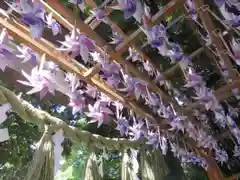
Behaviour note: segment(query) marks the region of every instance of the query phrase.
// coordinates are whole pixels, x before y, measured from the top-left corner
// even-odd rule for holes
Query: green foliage
[[[83,176],[84,172],[84,168],[85,162],[88,156],[88,152],[87,149],[82,146],[74,145],[73,144],[71,154],[61,162],[62,164],[62,166],[57,174],[55,178],[55,180],[60,180],[64,179],[71,180],[81,180]]]
[[[186,176],[186,180],[208,180],[208,178],[205,172],[203,171],[205,170],[195,165],[191,164],[186,164],[182,166],[184,166],[184,169],[183,167]]]

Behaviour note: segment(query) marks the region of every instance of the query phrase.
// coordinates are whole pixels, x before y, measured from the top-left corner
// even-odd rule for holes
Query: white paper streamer
[[[2,124],[7,118],[7,114],[6,116],[7,110],[8,112],[11,108],[11,105],[9,104],[2,104],[4,105],[0,106],[0,124]],[[3,128],[5,129],[0,129],[0,142],[6,141],[9,140],[10,136],[9,138],[9,133],[7,128]]]
[[[60,162],[62,158],[61,153],[62,155],[63,149],[62,145],[61,145],[64,140],[64,137],[63,132],[64,131],[60,130],[59,131],[55,133],[55,136],[54,134],[52,138],[54,145],[54,174],[56,175],[57,172],[60,167]]]

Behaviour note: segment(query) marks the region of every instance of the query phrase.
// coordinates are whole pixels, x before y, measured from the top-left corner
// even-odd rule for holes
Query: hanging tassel
[[[136,180],[138,179],[137,175],[138,171],[138,166],[139,166],[136,158],[134,157],[130,157],[126,149],[123,152],[122,161],[121,178],[121,180]]]
[[[162,154],[159,150],[155,150],[151,153],[145,148],[141,148],[140,153],[140,157],[141,165],[140,163],[141,179],[144,180],[163,180],[164,178],[168,173],[168,169],[166,164],[164,160],[164,158]]]
[[[53,147],[52,136],[50,132],[48,127],[46,125],[45,131],[42,137],[38,143],[38,148],[35,153],[33,161],[28,170],[27,176],[26,180],[53,180],[54,178],[54,156]]]
[[[93,151],[89,156],[89,158],[88,158],[86,163],[84,176],[84,180],[102,180],[103,178],[103,176],[98,165],[96,154]]]

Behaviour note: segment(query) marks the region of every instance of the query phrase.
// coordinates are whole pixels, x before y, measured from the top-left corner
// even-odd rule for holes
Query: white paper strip
[[[10,136],[9,138],[9,133],[7,128],[3,128],[5,129],[0,129],[0,142],[3,142],[9,140]]]
[[[61,145],[64,140],[64,137],[63,132],[64,131],[60,130],[59,131],[55,133],[55,136],[54,134],[52,138],[54,145],[54,174],[56,175],[57,172],[60,167],[60,162],[62,158],[61,154],[62,154],[63,149],[62,145]]]

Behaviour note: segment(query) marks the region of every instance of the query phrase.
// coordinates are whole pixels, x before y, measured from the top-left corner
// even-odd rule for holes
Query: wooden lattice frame
[[[55,19],[66,28],[71,31],[74,27],[73,23],[83,33],[88,35],[90,39],[94,40],[99,47],[104,47],[105,51],[99,48],[98,51],[102,54],[107,53],[110,57],[123,66],[127,66],[129,72],[139,78],[148,82],[148,86],[152,91],[160,94],[164,101],[171,102],[179,113],[188,116],[191,121],[191,117],[190,110],[199,106],[198,102],[189,105],[184,109],[180,106],[157,86],[145,75],[141,73],[129,62],[124,60],[121,56],[127,49],[129,46],[133,46],[144,58],[147,61],[151,63],[151,59],[140,50],[140,47],[134,44],[137,39],[144,35],[144,34],[140,28],[128,37],[121,30],[116,24],[112,25],[112,28],[117,32],[124,37],[123,45],[114,49],[108,45],[106,41],[100,37],[97,33],[93,31],[101,22],[92,16],[88,17],[84,22],[79,19],[74,19],[75,15],[71,11],[66,9],[55,0],[40,0],[44,6],[47,12],[52,12]],[[129,100],[123,97],[113,89],[108,87],[105,82],[99,78],[98,73],[100,69],[98,65],[95,66],[89,69],[57,51],[55,46],[51,43],[44,39],[31,39],[29,30],[25,26],[1,14],[0,19],[0,24],[7,29],[13,37],[20,40],[37,52],[41,53],[45,53],[48,58],[56,62],[62,68],[77,75],[82,80],[88,84],[95,86],[101,91],[113,99],[117,100],[137,113],[147,118],[152,122],[159,124],[160,128],[167,130],[168,126],[165,119],[156,119],[153,113],[147,111],[137,104],[136,100]],[[204,26],[209,32],[220,58],[222,58],[227,66],[229,74],[232,79],[232,83],[218,89],[213,93],[219,101],[224,100],[232,95],[231,89],[240,87],[240,78],[237,73],[233,68],[232,64],[228,56],[224,53],[225,47],[219,37],[214,34],[215,28],[209,13],[204,8],[203,0],[196,0],[196,5],[199,10],[199,14]],[[170,14],[178,7],[184,5],[184,0],[172,0],[154,16],[153,16],[151,21],[148,21],[148,26],[152,26],[158,24]],[[205,154],[201,149],[197,149],[198,153],[205,157],[209,158],[210,166],[208,169],[208,174],[210,179],[225,179],[217,166],[215,161],[209,156],[211,154]],[[174,71],[181,67],[180,62],[163,73],[166,80],[171,78]],[[93,8],[97,7],[93,0],[86,0],[86,3]],[[192,58],[205,49],[203,48],[199,48],[189,57]],[[109,15],[112,11],[112,9],[105,9],[105,15]],[[195,142],[190,141],[191,146],[195,148]],[[229,180],[237,177],[238,175],[227,178]]]

